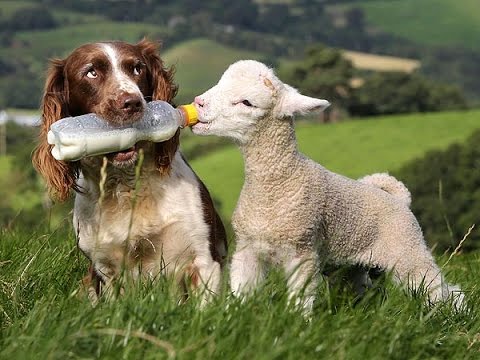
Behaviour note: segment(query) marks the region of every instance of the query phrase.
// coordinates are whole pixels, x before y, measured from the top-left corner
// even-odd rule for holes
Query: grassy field
[[[421,293],[414,295],[393,285],[388,279],[379,280],[363,299],[358,299],[341,284],[331,285],[324,283],[318,289],[318,297],[310,322],[288,304],[284,280],[275,272],[255,295],[244,302],[234,298],[226,291],[202,311],[198,311],[198,300],[195,296],[179,306],[177,295],[169,282],[160,278],[153,283],[125,285],[126,293],[113,302],[102,301],[93,309],[85,296],[78,293],[80,279],[86,272],[86,261],[76,248],[74,240],[67,221],[56,230],[2,231],[0,245],[0,359],[269,359],[440,359],[478,359],[480,348],[480,293],[477,280],[480,275],[480,254],[455,256],[445,268],[449,279],[461,284],[467,295],[472,310],[455,312],[448,303],[432,307],[424,306]]]
[[[346,59],[350,60],[355,68],[363,70],[369,70],[383,72],[403,72],[410,73],[421,67],[421,62],[417,60],[397,57],[389,56],[383,56],[360,52],[354,51],[348,51],[344,50],[343,54]]]
[[[355,178],[374,172],[394,171],[412,159],[420,157],[427,150],[444,148],[453,142],[463,140],[475,129],[480,127],[480,111],[475,111],[434,114],[416,114],[354,121],[325,125],[300,123],[297,127],[297,136],[300,150],[330,170]],[[192,161],[192,165],[199,175],[205,182],[215,198],[221,202],[223,216],[229,220],[243,183],[243,163],[239,150],[233,146],[229,146],[224,149]]]
[[[11,167],[11,161],[10,157],[5,156],[1,156],[3,157],[0,157],[0,172],[1,174],[5,174],[9,172]],[[0,178],[1,180],[1,176]]]
[[[477,0],[464,0],[460,1],[444,0],[404,0],[398,1],[382,0],[355,2],[351,4],[354,6],[360,7],[365,10],[368,23],[374,25],[387,32],[393,33],[416,42],[432,45],[462,45],[469,48],[480,49],[480,17],[479,4]]]

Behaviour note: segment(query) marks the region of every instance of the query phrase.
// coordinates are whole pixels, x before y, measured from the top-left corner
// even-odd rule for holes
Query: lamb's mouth
[[[208,131],[210,127],[211,123],[211,121],[208,121],[204,119],[199,118],[197,123],[196,124],[192,126],[192,131],[195,133],[200,133]]]

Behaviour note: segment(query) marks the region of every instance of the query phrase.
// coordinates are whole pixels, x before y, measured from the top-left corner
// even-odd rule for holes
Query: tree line
[[[343,57],[339,50],[321,45],[317,45],[306,48],[304,58],[293,65],[280,69],[280,76],[288,83],[298,88],[304,93],[311,96],[326,98],[334,104],[329,111],[338,110],[345,112],[352,116],[365,116],[420,112],[444,111],[446,110],[463,109],[467,108],[467,101],[458,87],[433,81],[417,73],[391,72],[360,72],[355,70],[351,62]],[[360,80],[360,85],[355,86],[353,79]]]

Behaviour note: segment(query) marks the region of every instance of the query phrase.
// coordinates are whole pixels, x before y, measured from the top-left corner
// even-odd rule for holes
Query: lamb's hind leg
[[[392,231],[390,236],[386,236],[382,239],[368,252],[364,254],[362,263],[366,265],[376,265],[388,271],[392,271],[396,281],[408,286],[414,290],[419,289],[421,285],[427,290],[429,302],[435,303],[452,299],[456,308],[461,308],[464,296],[459,287],[455,285],[448,284],[444,278],[431,253],[424,242],[420,228],[415,227],[409,231]]]
[[[315,253],[310,253],[306,254],[298,255],[284,262],[284,268],[287,279],[290,300],[294,298],[297,306],[302,306],[306,313],[310,313],[313,307],[318,283],[318,267]]]

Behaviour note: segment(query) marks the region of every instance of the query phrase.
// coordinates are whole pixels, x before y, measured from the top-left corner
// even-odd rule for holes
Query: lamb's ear
[[[292,116],[296,114],[306,114],[312,112],[320,112],[326,109],[330,105],[330,101],[310,97],[300,94],[297,90],[290,86],[285,84],[285,90],[278,109],[278,115],[283,117],[287,117]]]

